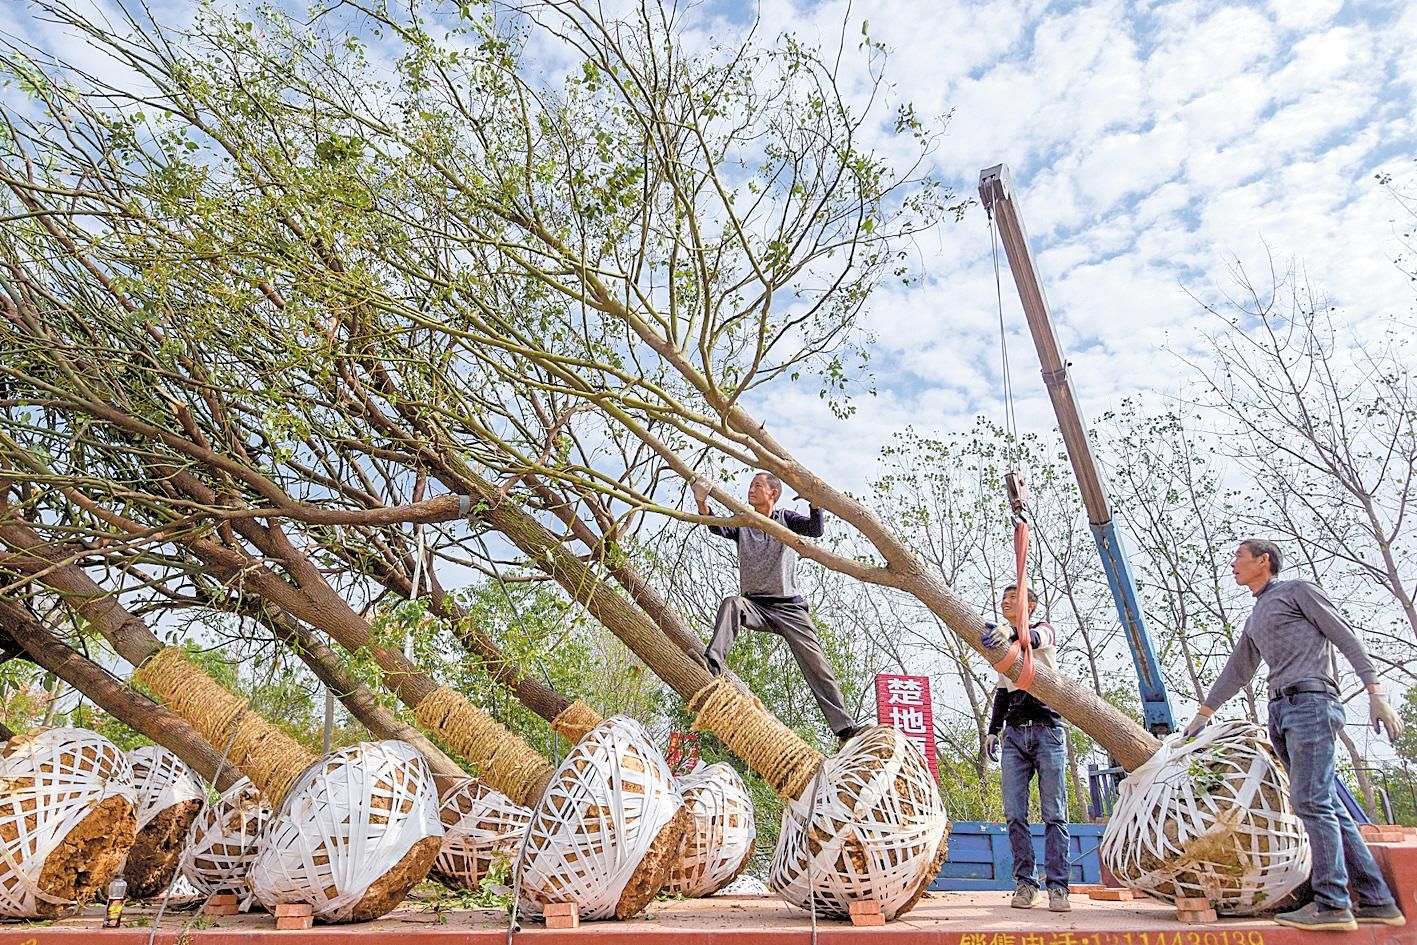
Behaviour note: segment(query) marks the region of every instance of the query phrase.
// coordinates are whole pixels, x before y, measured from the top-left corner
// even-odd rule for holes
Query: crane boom
[[[1068,366],[1052,324],[1049,307],[1014,197],[1011,175],[1006,165],[1001,164],[981,171],[979,189],[984,208],[992,215],[1000,235],[1041,364],[1042,374],[1079,487],[1113,600],[1134,659],[1146,726],[1153,734],[1164,735],[1176,730],[1175,720],[1146,623],[1126,549],[1115,526],[1108,497],[1069,374]]]

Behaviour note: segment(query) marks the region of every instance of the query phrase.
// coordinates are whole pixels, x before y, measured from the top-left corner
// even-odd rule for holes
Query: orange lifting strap
[[[1015,554],[1016,580],[1015,598],[1018,611],[1016,623],[1021,630],[1005,654],[992,667],[1005,676],[1022,659],[1022,664],[1014,684],[1021,690],[1028,690],[1035,680],[1035,669],[1029,627],[1027,564],[1030,539],[1027,500],[1027,488],[1022,473],[1015,468],[1006,473],[1005,480],[1014,519],[1013,541]]]

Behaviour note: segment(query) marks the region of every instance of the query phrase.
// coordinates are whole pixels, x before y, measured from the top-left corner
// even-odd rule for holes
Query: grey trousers
[[[832,669],[821,649],[805,603],[755,601],[743,596],[725,598],[719,608],[713,637],[705,653],[709,671],[715,675],[721,674],[726,666],[726,658],[741,628],[776,634],[785,639],[832,731],[838,734],[856,725],[844,706],[843,699]]]

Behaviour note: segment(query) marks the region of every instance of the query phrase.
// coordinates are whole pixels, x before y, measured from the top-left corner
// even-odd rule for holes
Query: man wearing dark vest
[[[1068,871],[1070,867],[1066,788],[1066,732],[1059,714],[1029,693],[1018,688],[1008,677],[1000,673],[985,748],[991,759],[1000,761],[1004,809],[1014,866],[1015,894],[1010,905],[1015,908],[1032,908],[1039,892],[1034,851],[1028,817],[1030,781],[1037,773],[1041,811],[1044,822],[1045,877],[1050,912],[1070,912]],[[989,624],[982,642],[991,649],[1000,649],[1017,639],[1020,632],[1029,632],[1034,661],[1049,668],[1056,668],[1056,633],[1048,622],[1030,622],[1026,629],[1019,626],[1018,587],[1010,584],[1003,593],[1000,606],[1010,625],[1009,632]],[[1037,595],[1029,588],[1027,598],[1030,618],[1037,604]]]
[[[1239,545],[1230,564],[1234,580],[1251,590],[1255,604],[1232,653],[1184,734],[1195,738],[1215,711],[1252,679],[1261,660],[1268,664],[1268,724],[1270,739],[1289,774],[1291,802],[1309,837],[1312,856],[1311,879],[1314,901],[1303,908],[1275,915],[1276,923],[1311,930],[1353,931],[1358,923],[1400,926],[1406,922],[1372,855],[1335,790],[1336,738],[1346,719],[1331,666],[1335,647],[1344,654],[1369,693],[1370,719],[1376,731],[1385,730],[1393,742],[1402,736],[1403,723],[1381,692],[1375,669],[1359,637],[1318,586],[1303,580],[1280,581],[1281,551],[1272,541],[1249,538]],[[1350,879],[1357,898],[1356,906],[1348,894]]]
[[[777,634],[785,639],[832,731],[844,742],[860,730],[844,707],[842,696],[831,667],[820,647],[807,605],[798,591],[796,580],[796,551],[757,528],[709,525],[710,533],[736,543],[738,550],[740,586],[738,595],[724,599],[718,610],[713,637],[704,655],[710,673],[721,676],[726,666],[727,655],[742,628]],[[824,535],[824,512],[811,506],[807,517],[790,510],[774,508],[783,491],[781,481],[771,474],[759,473],[751,480],[747,499],[756,512],[805,537],[816,538]],[[709,484],[696,479],[692,485],[700,515],[712,515],[707,503]]]

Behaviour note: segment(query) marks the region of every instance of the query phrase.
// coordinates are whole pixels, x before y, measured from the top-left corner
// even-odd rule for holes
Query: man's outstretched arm
[[[784,509],[782,519],[784,525],[796,534],[811,538],[819,538],[824,535],[825,527],[824,511],[816,507],[810,507],[808,515],[804,516],[792,510]]]
[[[691,484],[697,507],[698,513],[703,516],[714,516],[707,502],[710,489],[709,484],[699,479],[694,479]],[[735,527],[715,525],[707,525],[708,532],[736,543],[739,535],[739,529]]]

